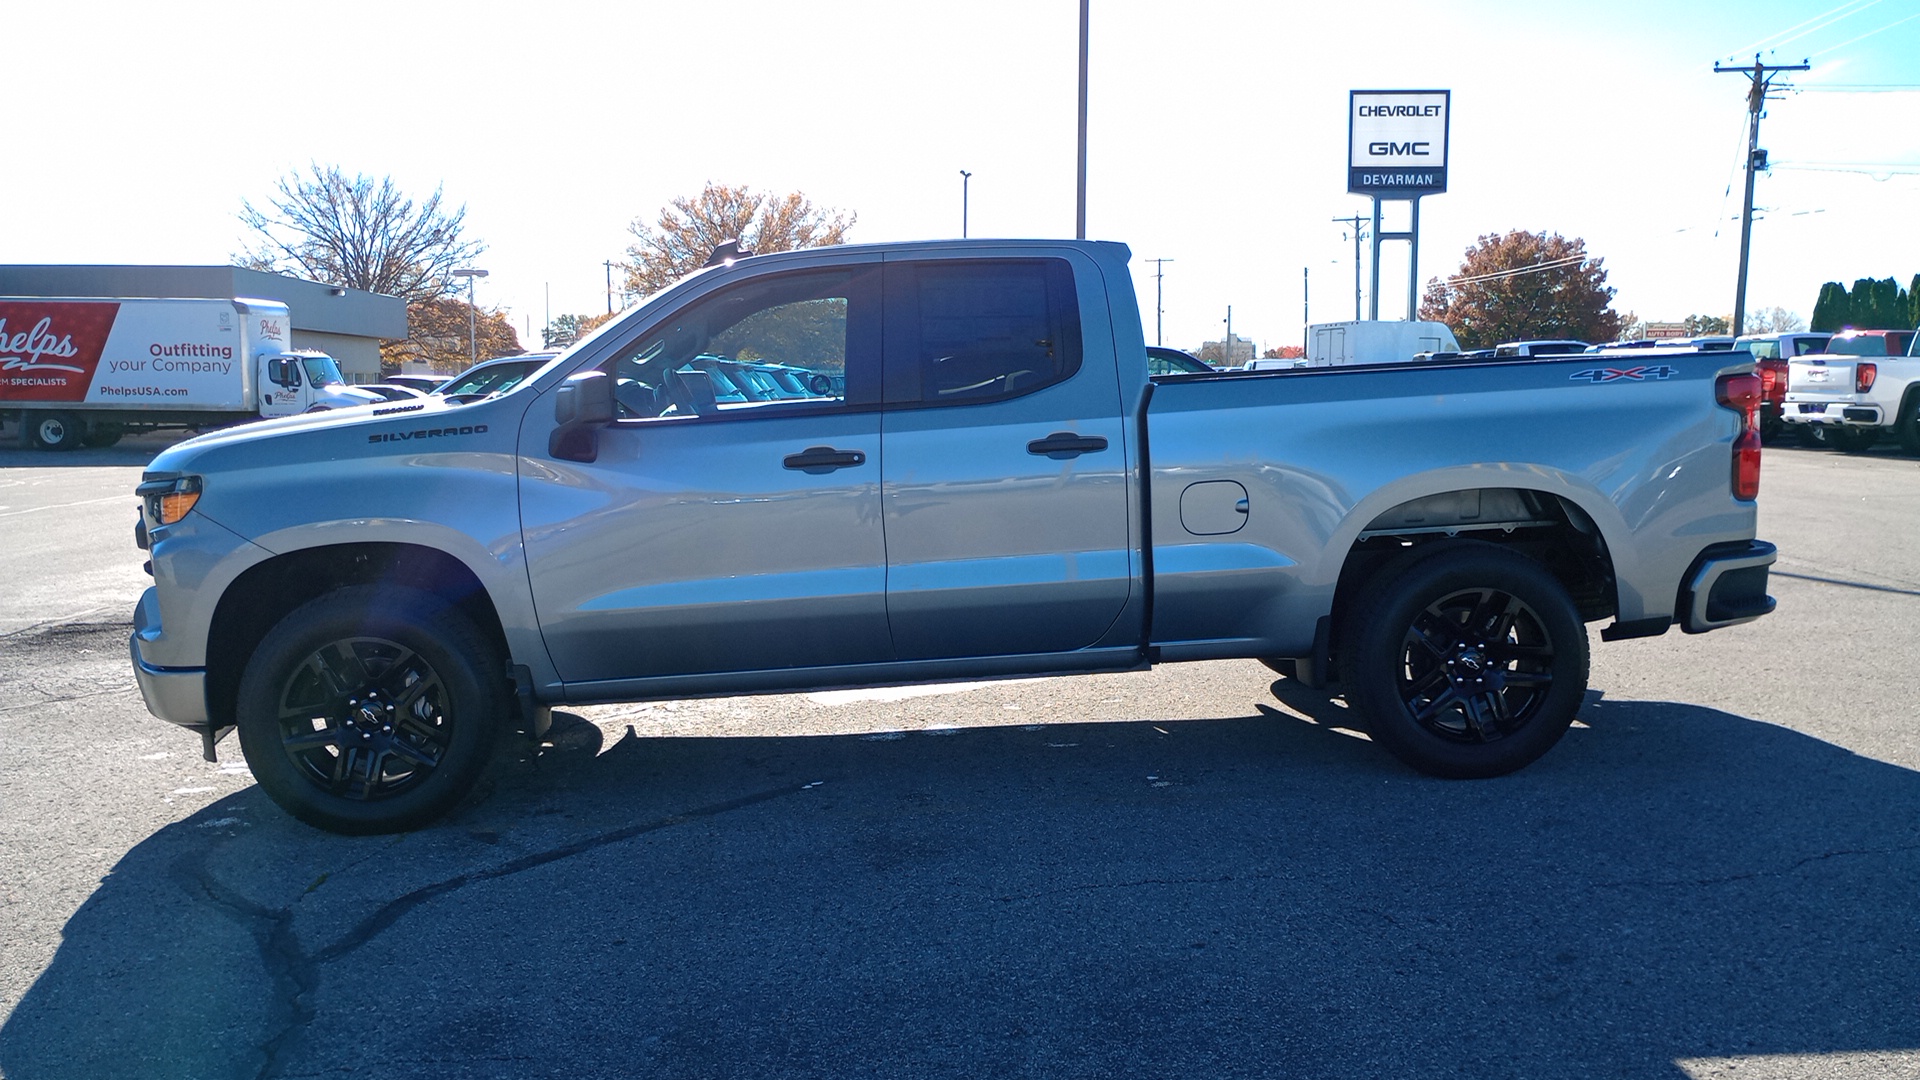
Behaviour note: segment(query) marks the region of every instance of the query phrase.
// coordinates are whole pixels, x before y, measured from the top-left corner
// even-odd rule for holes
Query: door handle
[[[787,456],[782,461],[786,468],[802,471],[811,474],[823,474],[841,468],[857,466],[866,463],[866,455],[860,451],[844,451],[826,446],[815,446]]]
[[[1068,459],[1082,454],[1106,450],[1109,440],[1099,436],[1082,436],[1072,432],[1055,432],[1042,439],[1032,441],[1027,444],[1027,450],[1031,454],[1044,456],[1058,460]]]

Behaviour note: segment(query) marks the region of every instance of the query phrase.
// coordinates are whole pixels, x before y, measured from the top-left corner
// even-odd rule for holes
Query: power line
[[[1874,36],[1920,17],[1920,13],[1916,13],[1874,30],[1812,54],[1809,59],[1827,54]]]
[[[1468,276],[1460,276],[1444,279],[1442,283],[1449,286],[1469,284],[1548,271],[1563,268],[1588,261],[1590,257],[1587,253],[1548,261],[1523,267],[1491,272],[1484,274]]]
[[[1728,59],[1761,49],[1776,49],[1875,6],[1884,0],[1847,0],[1849,1],[1786,29],[1775,33],[1728,54]]]

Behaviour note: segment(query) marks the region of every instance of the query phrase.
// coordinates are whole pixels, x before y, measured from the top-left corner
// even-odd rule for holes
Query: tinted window
[[[770,414],[879,401],[878,268],[869,266],[843,270],[803,271],[757,277],[728,288],[667,318],[621,349],[606,369],[616,378],[615,395],[622,417],[636,419]],[[764,372],[767,365],[779,365],[788,378],[784,387]]]
[[[1886,339],[1876,335],[1863,335],[1854,337],[1836,337],[1831,340],[1827,351],[1832,354],[1860,356],[1887,356]]]
[[[888,400],[903,403],[962,404],[1021,395],[1065,379],[1078,368],[1081,356],[1079,313],[1070,269],[1064,261],[1052,259],[891,264],[888,270]]]

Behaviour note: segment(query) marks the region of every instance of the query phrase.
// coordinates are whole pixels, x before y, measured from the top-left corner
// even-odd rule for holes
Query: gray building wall
[[[29,297],[252,298],[281,301],[290,309],[293,348],[319,350],[333,355],[350,382],[370,382],[379,380],[379,343],[407,337],[406,304],[399,298],[231,266],[0,265],[0,295]]]

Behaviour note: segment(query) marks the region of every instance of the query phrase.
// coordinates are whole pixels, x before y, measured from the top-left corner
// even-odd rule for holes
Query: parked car
[[[1494,349],[1495,358],[1514,358],[1572,354],[1586,352],[1590,343],[1568,339],[1546,339],[1500,343]]]
[[[428,396],[425,392],[413,387],[394,383],[374,383],[370,384],[360,384],[358,388],[378,395],[382,400],[390,402],[397,401],[418,400]]]
[[[476,401],[512,390],[560,354],[556,352],[536,352],[483,361],[449,380],[434,391],[434,395],[464,402]]]
[[[1764,439],[1771,440],[1779,436],[1784,429],[1782,414],[1789,381],[1789,362],[1793,357],[1824,352],[1832,335],[1824,332],[1778,332],[1765,334],[1741,336],[1735,343],[1736,347],[1747,349],[1755,358],[1757,372],[1762,380],[1761,432]]]
[[[1673,354],[1655,378],[1599,379],[1585,356],[1485,365],[1330,367],[1150,381],[1126,246],[1082,241],[958,241],[814,248],[724,261],[663,290],[506,392],[470,402],[445,393],[412,410],[361,409],[210,434],[167,448],[147,466],[137,491],[153,580],[132,617],[130,656],[147,707],[200,733],[205,754],[231,729],[265,795],[306,822],[346,833],[392,831],[426,824],[464,800],[509,724],[538,736],[556,705],[1147,668],[1163,662],[1258,658],[1305,686],[1338,688],[1374,743],[1424,773],[1466,779],[1522,769],[1559,741],[1587,697],[1590,631],[1602,641],[1717,630],[1767,616],[1774,547],[1755,538],[1762,456],[1754,418],[1759,382],[1744,354]],[[721,403],[700,360],[776,356],[796,337],[835,345],[845,391],[837,397]],[[665,391],[617,408],[620,381]]]
[[[1217,369],[1183,350],[1158,346],[1150,346],[1145,349],[1148,357],[1148,376],[1214,373]]]
[[[1920,454],[1920,357],[1910,356],[1917,340],[1913,331],[1849,330],[1834,334],[1823,352],[1790,358],[1787,390],[1781,415],[1782,423],[1800,432],[1810,442],[1854,453],[1865,451],[1890,432],[1897,435],[1906,451]]]
[[[449,380],[451,376],[437,375],[396,374],[383,380],[386,384],[408,387],[419,391],[424,394],[432,393]]]

